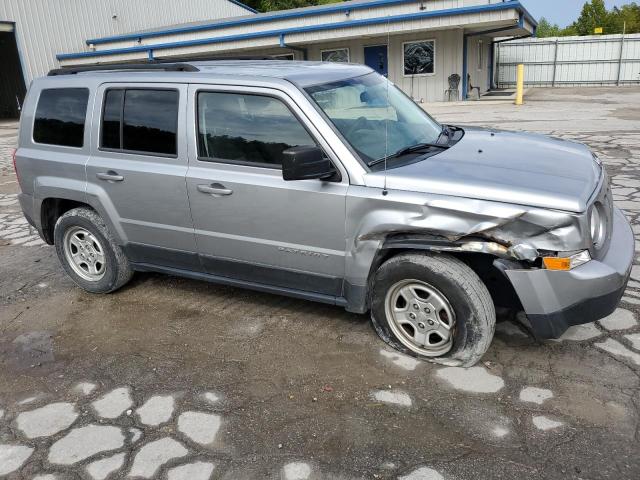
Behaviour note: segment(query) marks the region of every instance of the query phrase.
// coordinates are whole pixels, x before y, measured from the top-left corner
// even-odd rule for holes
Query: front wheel
[[[452,256],[426,253],[407,253],[393,257],[382,265],[375,274],[371,305],[372,323],[379,336],[392,347],[410,355],[446,365],[470,367],[479,361],[491,343],[495,327],[495,307],[486,286],[470,267]]]

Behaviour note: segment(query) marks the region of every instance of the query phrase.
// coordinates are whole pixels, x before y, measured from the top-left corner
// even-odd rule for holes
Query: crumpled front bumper
[[[626,288],[630,273],[635,251],[635,239],[628,221],[618,208],[614,208],[612,231],[609,248],[605,256],[597,260],[592,260],[569,271],[552,271],[544,269],[530,270],[507,270],[506,274],[514,287],[532,327],[534,334],[540,338],[559,338],[570,326],[587,323],[600,319],[612,313],[617,306]]]

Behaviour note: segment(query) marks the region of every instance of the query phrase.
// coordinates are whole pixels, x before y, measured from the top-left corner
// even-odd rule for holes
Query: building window
[[[214,92],[199,92],[197,101],[198,135],[198,156],[201,161],[217,161],[276,168],[281,166],[283,151],[294,146],[317,145],[300,122],[283,102],[273,97],[257,95]]]
[[[478,41],[477,50],[477,69],[481,71],[484,67],[485,63],[484,59],[485,55],[484,50],[484,42],[481,40]]]
[[[84,88],[57,88],[42,90],[39,99],[36,111],[33,130],[33,140],[37,143],[73,147],[83,147],[85,121],[89,94],[89,90]]]
[[[424,41],[408,42],[403,43],[403,52],[404,76],[419,75],[431,75],[435,74],[435,40],[428,40]]]
[[[101,132],[101,147],[125,152],[173,156],[177,155],[177,136],[179,93],[175,90],[149,89],[108,89],[105,95]]]
[[[326,62],[338,62],[347,63],[350,61],[349,50],[348,48],[339,48],[341,49],[321,50],[321,61]]]

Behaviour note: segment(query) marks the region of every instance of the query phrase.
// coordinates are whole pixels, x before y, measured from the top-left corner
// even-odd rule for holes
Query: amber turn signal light
[[[567,257],[543,257],[542,262],[546,269],[560,271],[567,271],[591,261],[591,256],[587,250],[583,250]]]
[[[571,262],[570,258],[547,257],[543,257],[543,262],[547,270],[571,270]]]

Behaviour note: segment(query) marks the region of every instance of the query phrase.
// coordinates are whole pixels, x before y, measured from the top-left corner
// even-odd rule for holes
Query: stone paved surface
[[[52,247],[42,245],[22,221],[16,201],[17,186],[8,157],[16,139],[15,127],[0,123],[0,476],[11,480],[40,478],[75,479],[138,478],[187,479],[439,479],[640,479],[640,328],[637,322],[640,305],[640,260],[618,311],[608,319],[572,329],[560,340],[538,344],[516,323],[501,323],[483,363],[469,370],[439,367],[398,354],[381,345],[365,319],[337,308],[165,276],[138,274],[131,285],[114,295],[93,296],[78,290],[62,272]],[[612,179],[615,200],[631,220],[637,237],[640,229],[640,88],[534,91],[521,110],[504,103],[477,103],[429,106],[430,112],[443,121],[537,131],[586,142],[603,158]]]

